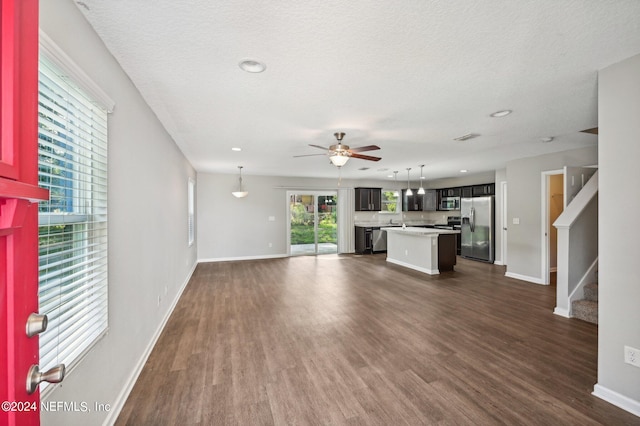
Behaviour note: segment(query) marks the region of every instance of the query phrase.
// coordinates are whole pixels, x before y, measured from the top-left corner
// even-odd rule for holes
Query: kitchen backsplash
[[[395,223],[404,223],[420,222],[438,224],[447,224],[447,216],[460,216],[460,210],[456,210],[454,211],[428,211],[404,212],[393,214],[389,213],[369,212],[358,211],[354,212],[354,221],[356,224],[361,223],[372,223],[387,224],[391,220]]]

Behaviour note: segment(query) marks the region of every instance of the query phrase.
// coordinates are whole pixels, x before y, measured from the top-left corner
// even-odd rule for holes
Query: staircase
[[[596,324],[598,324],[598,282],[585,284],[583,291],[584,291],[584,298],[582,299],[573,301],[571,305],[572,307],[571,313],[572,317]]]

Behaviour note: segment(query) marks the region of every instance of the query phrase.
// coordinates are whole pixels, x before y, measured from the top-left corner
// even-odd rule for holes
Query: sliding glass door
[[[337,192],[302,192],[298,193],[288,192],[290,225],[289,229],[289,243],[291,255],[311,255],[337,253]]]

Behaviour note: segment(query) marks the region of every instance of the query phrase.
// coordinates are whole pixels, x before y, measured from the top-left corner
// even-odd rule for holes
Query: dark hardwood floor
[[[555,287],[535,285],[504,277],[504,267],[459,259],[454,272],[431,276],[386,263],[384,255],[334,255],[253,261],[199,264],[116,423],[125,425],[223,424],[252,425],[289,424],[384,425],[407,424],[521,425],[640,425],[640,419],[591,395],[597,377],[597,325],[554,315]]]

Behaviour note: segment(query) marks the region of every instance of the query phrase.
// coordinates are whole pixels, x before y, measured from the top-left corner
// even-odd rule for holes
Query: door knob
[[[36,335],[45,331],[48,323],[48,319],[47,315],[41,314],[31,313],[27,319],[26,328],[26,334],[28,337],[32,337]]]
[[[39,365],[32,365],[29,370],[27,377],[27,384],[26,388],[28,394],[32,394],[41,382],[56,383],[60,383],[64,379],[65,373],[65,364],[60,364],[43,373],[39,371]]]

